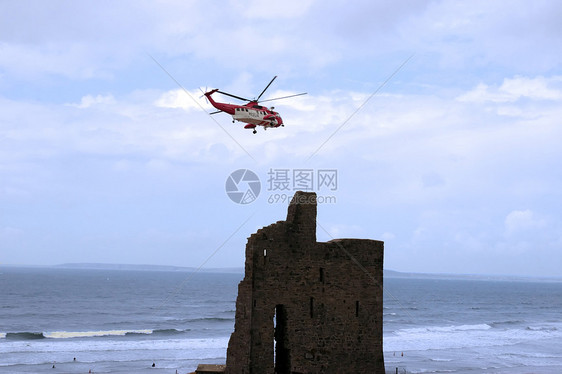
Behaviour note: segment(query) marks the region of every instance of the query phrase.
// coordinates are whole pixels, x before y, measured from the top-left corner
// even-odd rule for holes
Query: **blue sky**
[[[319,205],[317,237],[322,241],[349,236],[385,240],[385,267],[398,271],[562,276],[562,169],[562,128],[562,4],[550,1],[437,1],[298,1],[277,2],[245,1],[208,2],[196,1],[134,2],[13,1],[0,3],[0,264],[55,264],[71,262],[94,262],[219,267],[243,265],[246,238],[257,229],[286,217],[286,203],[270,201],[295,192],[269,189],[268,171],[337,170],[337,189],[313,187],[319,196],[336,199]],[[275,74],[279,76],[263,98],[305,92],[309,95],[273,103],[287,126],[253,134],[224,113],[209,117],[199,106],[210,111],[198,88],[213,87],[245,97],[256,97]],[[252,170],[260,177],[262,190],[256,201],[247,205],[234,204],[224,192],[228,175],[239,168]]]

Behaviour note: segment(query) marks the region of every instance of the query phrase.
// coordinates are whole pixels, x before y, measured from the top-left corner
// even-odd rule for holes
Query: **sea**
[[[244,274],[237,273],[48,268],[0,267],[0,373],[191,373],[202,363],[225,364],[228,341],[234,327],[236,287]],[[386,277],[384,281],[384,351],[387,373],[562,373],[562,282],[527,280],[510,281],[493,279],[439,279]]]

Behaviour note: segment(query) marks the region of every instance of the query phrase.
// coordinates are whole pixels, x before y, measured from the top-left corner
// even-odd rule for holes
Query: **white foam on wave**
[[[218,338],[167,339],[127,340],[103,339],[82,340],[62,339],[45,339],[33,341],[10,341],[0,344],[0,356],[3,364],[10,365],[22,364],[29,365],[34,365],[52,361],[62,362],[69,357],[78,357],[81,363],[93,363],[105,361],[118,362],[132,362],[145,360],[147,356],[155,359],[166,357],[182,357],[182,359],[189,359],[204,360],[213,359],[224,360],[229,337],[220,337]]]
[[[461,325],[439,326],[430,326],[426,327],[397,330],[394,334],[401,336],[409,336],[419,334],[434,333],[432,332],[443,333],[450,333],[468,331],[488,330],[492,328],[489,324],[476,324],[474,325]]]
[[[533,331],[557,331],[558,329],[557,327],[551,326],[528,326],[527,325],[526,330]]]
[[[530,328],[522,326],[507,329],[503,328],[494,328],[487,324],[438,326],[429,326],[417,328],[400,329],[384,336],[384,351],[398,351],[413,350],[418,351],[431,350],[442,350],[462,348],[502,346],[508,346],[523,343],[531,343],[547,339],[553,339],[562,338],[562,329],[552,325],[541,325]]]
[[[219,337],[217,338],[166,339],[132,340],[105,340],[105,339],[86,341],[81,341],[58,339],[49,340],[45,339],[33,341],[15,341],[4,344],[0,349],[0,353],[19,352],[19,353],[48,352],[58,352],[71,351],[80,352],[124,351],[163,350],[204,350],[225,349],[228,343],[229,337]]]
[[[0,332],[0,339],[5,339],[7,334],[5,333]]]
[[[46,338],[58,339],[79,338],[99,337],[108,336],[124,336],[131,333],[138,334],[152,334],[153,330],[145,329],[143,330],[119,330],[97,331],[92,331],[70,332],[65,331],[49,332],[44,332],[43,335]]]

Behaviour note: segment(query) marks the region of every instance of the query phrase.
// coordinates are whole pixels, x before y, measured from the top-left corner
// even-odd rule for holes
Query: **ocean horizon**
[[[44,268],[67,269],[112,270],[153,271],[207,273],[229,273],[244,274],[244,267],[197,267],[166,265],[134,264],[104,263],[81,263],[66,263],[51,265],[17,264],[0,264],[0,271],[2,267],[11,268]],[[548,276],[524,275],[484,273],[438,273],[408,272],[389,269],[384,269],[384,278],[391,278],[439,279],[491,280],[508,281],[521,281],[558,282],[562,282],[562,277]]]
[[[152,271],[133,269],[108,269],[65,266],[51,267],[28,267],[0,266],[0,373],[37,373],[41,372],[88,373],[127,373],[134,372],[189,373],[201,363],[225,364],[226,347],[234,326],[235,304],[238,283],[243,277],[242,272],[190,271],[163,269]],[[414,277],[410,274],[386,272],[384,286],[384,326],[383,347],[387,372],[414,373],[562,373],[562,352],[557,348],[562,338],[562,322],[559,315],[562,305],[562,282],[531,279],[446,279],[442,275]]]

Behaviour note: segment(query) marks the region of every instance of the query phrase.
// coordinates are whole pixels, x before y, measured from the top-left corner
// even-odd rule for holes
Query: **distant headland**
[[[88,263],[65,263],[54,265],[22,265],[0,264],[0,267],[23,267],[46,268],[75,269],[111,270],[150,271],[179,272],[229,273],[240,274],[244,274],[244,267],[204,268],[161,265],[133,264]],[[548,282],[562,282],[562,277],[539,277],[507,275],[481,274],[460,274],[403,272],[392,270],[384,269],[384,278],[432,279],[471,280],[477,280],[488,281],[492,280],[499,281]]]

